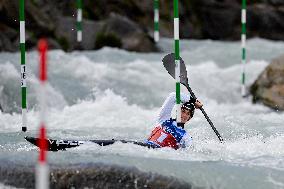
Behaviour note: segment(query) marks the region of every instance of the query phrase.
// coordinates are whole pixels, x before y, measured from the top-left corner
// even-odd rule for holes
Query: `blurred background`
[[[76,30],[77,4],[76,0],[70,1],[44,0],[31,0],[25,2],[26,32],[26,49],[34,48],[37,42],[40,37],[47,37],[51,48],[59,48],[68,51],[76,49],[82,49],[87,50],[98,49],[104,46],[113,46],[133,51],[144,52],[158,51],[157,46],[153,43],[154,17],[154,1],[124,0],[84,0],[82,4],[82,28],[84,39],[80,45],[76,44]],[[180,34],[180,39],[206,39],[232,41],[240,40],[241,26],[241,0],[179,0]],[[283,31],[284,25],[283,20],[284,2],[281,0],[256,0],[247,2],[247,38],[258,37],[274,40],[284,40],[284,35]],[[0,51],[17,51],[19,42],[19,1],[1,0],[0,5]],[[160,37],[173,38],[173,1],[159,0],[159,19]]]

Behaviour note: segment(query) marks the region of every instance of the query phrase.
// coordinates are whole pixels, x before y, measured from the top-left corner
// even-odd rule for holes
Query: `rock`
[[[15,51],[15,46],[12,45],[11,41],[5,34],[1,33],[0,34],[0,51]]]
[[[158,50],[155,45],[153,39],[149,37],[149,36],[144,33],[136,33],[129,35],[129,36],[122,39],[122,44],[123,44],[122,48],[130,51],[143,52],[157,52]]]
[[[257,5],[253,5],[248,8],[248,13],[247,17],[248,21],[247,24],[248,30],[248,34],[251,36],[256,36],[277,40],[284,40],[283,30],[284,26],[283,19],[284,21],[284,9],[276,9],[276,8],[272,6],[268,6],[264,4],[255,4]]]
[[[240,24],[236,24],[240,19],[240,6],[237,4],[221,3],[217,1],[210,4],[207,1],[207,6],[204,2],[204,5],[200,7],[201,9],[200,21],[203,25],[201,30],[202,32],[203,38],[218,39],[226,39],[239,38],[240,34],[238,31],[236,36],[234,36],[234,31],[235,27]]]
[[[0,30],[2,34],[6,36],[9,40],[14,41],[18,36],[18,32],[14,29],[6,25],[0,23]]]
[[[52,36],[53,31],[55,27],[52,21],[47,14],[38,7],[31,1],[25,1],[25,8],[26,44],[26,49],[34,48],[36,45],[36,41],[41,37],[45,37]],[[19,1],[15,1],[3,0],[3,4],[0,4],[0,12],[2,24],[1,28],[1,34],[4,27],[6,31],[1,37],[2,41],[6,44],[6,48],[4,50],[14,51],[19,50],[19,11]],[[4,35],[9,39],[10,43],[7,42],[7,40],[3,40],[3,35]],[[3,15],[3,20],[2,18]]]
[[[48,48],[49,49],[61,49],[61,46],[60,45],[55,39],[51,38],[47,38]]]
[[[111,33],[115,35],[121,40],[122,44],[122,48],[130,51],[145,52],[158,51],[158,50],[155,45],[153,39],[152,39],[145,33],[143,31],[141,27],[126,17],[116,14],[112,13],[105,23],[105,26],[102,32],[106,34]]]
[[[15,27],[17,22],[16,21],[18,16],[15,12],[9,10],[13,10],[17,8],[17,4],[13,1],[3,0],[0,2],[0,18],[1,16],[0,23],[0,51],[14,51],[18,50],[17,46],[14,45],[13,42],[17,37],[18,33],[14,27]],[[5,24],[8,23],[10,24]]]
[[[100,22],[96,22],[88,20],[83,20],[82,25],[82,40],[81,44],[78,44],[77,41],[76,18],[75,20],[73,17],[61,17],[57,19],[56,25],[55,36],[64,50],[70,51],[79,48],[85,50],[89,50],[94,49],[96,36],[98,32],[102,30],[103,24]]]
[[[37,40],[41,37],[51,38],[57,42],[56,49],[59,43],[64,50],[70,51],[76,49],[90,50],[101,45],[96,45],[96,40],[98,34],[107,32],[106,36],[115,36],[121,41],[121,48],[132,51],[149,52],[158,50],[153,41],[153,1],[130,0],[126,1],[116,0],[84,0],[83,9],[83,42],[78,44],[76,41],[76,1],[41,0],[25,1],[26,34],[30,35],[26,38],[27,49],[35,48]],[[180,38],[208,39],[229,40],[240,40],[241,30],[241,1],[237,0],[193,0],[189,1],[180,1],[179,6],[180,28]],[[284,0],[259,0],[248,2],[247,9],[247,37],[260,37],[277,40],[284,40],[284,33],[282,32],[284,28]],[[0,3],[0,26],[2,24],[0,40],[0,50],[15,51],[19,49],[17,43],[18,37],[10,37],[17,31],[18,36],[19,24],[19,1],[3,0]],[[160,37],[166,37],[173,38],[173,5],[172,1],[160,1]],[[2,32],[2,28],[8,28],[9,32]],[[108,45],[109,41],[100,44]],[[109,37],[104,37],[108,41]]]
[[[258,78],[253,84],[250,89],[251,93],[253,96],[253,102],[261,102],[265,105],[270,107],[271,108],[276,110],[280,110],[284,111],[284,55],[280,57],[273,60],[271,64],[262,72]]]
[[[17,1],[4,0],[0,1],[0,13],[1,19],[0,21],[11,27],[17,27],[19,22],[17,22],[19,19],[19,14],[18,10],[19,8],[18,1]],[[16,10],[18,11],[15,11]]]
[[[56,25],[55,34],[56,37],[59,42],[59,43],[65,51],[69,50],[69,51],[74,49],[74,45],[76,42],[76,21],[74,18],[70,17],[59,17],[55,25]]]
[[[167,189],[201,189],[200,187],[196,187],[189,183],[177,179],[173,177],[168,177],[152,173],[147,173],[139,171],[137,168],[127,168],[113,165],[93,164],[88,164],[84,165],[69,165],[64,167],[56,166],[51,166],[50,171],[50,188],[56,189],[69,188],[95,188],[106,189],[111,188],[115,189],[126,188],[144,188]],[[12,165],[8,166],[2,164],[0,167],[0,182],[4,184],[22,188],[35,188],[35,171],[33,166]]]
[[[26,23],[26,29],[27,29],[36,34],[36,37],[46,37],[52,34],[55,28],[54,22],[53,21],[48,14],[47,14],[38,7],[31,1],[25,1]]]
[[[98,22],[87,20],[85,19],[82,24],[83,29],[82,34],[83,35],[82,44],[84,49],[89,50],[94,49],[95,45],[96,37],[98,34],[102,29],[104,25],[104,23],[100,21],[96,21]]]
[[[268,0],[269,3],[273,5],[278,6],[284,5],[284,1],[282,0]]]

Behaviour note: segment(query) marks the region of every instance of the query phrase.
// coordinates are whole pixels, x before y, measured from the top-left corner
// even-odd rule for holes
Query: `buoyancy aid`
[[[182,138],[186,133],[186,132],[183,128],[179,127],[177,127],[177,124],[175,120],[173,119],[171,119],[164,122],[160,125],[157,125],[153,131],[148,139],[148,142],[152,144],[158,145],[160,147],[171,147],[175,149],[177,149],[179,148],[179,144]]]

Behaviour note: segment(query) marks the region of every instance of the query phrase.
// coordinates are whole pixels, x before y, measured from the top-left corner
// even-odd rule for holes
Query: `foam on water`
[[[182,41],[182,50],[181,55],[186,63],[190,85],[198,98],[204,103],[204,108],[218,130],[227,142],[220,144],[217,137],[204,118],[201,112],[197,111],[194,117],[186,127],[194,140],[194,147],[180,150],[164,149],[150,149],[135,145],[118,143],[110,146],[102,147],[89,143],[77,148],[62,152],[49,153],[49,162],[59,164],[96,162],[113,163],[129,166],[135,166],[144,171],[151,171],[174,176],[199,185],[218,188],[282,188],[284,178],[284,113],[275,112],[259,104],[252,104],[250,97],[244,100],[240,95],[240,76],[241,72],[239,44],[230,42],[198,41]],[[105,48],[97,51],[65,53],[58,50],[49,52],[48,113],[47,120],[48,136],[56,139],[111,139],[144,140],[150,133],[160,106],[169,93],[175,90],[175,82],[164,69],[161,63],[161,59],[166,53],[141,54],[115,49]],[[19,57],[19,53],[1,53],[0,72],[0,103],[6,111],[11,113],[0,113],[0,161],[7,161],[29,163],[36,162],[37,154],[36,148],[27,143],[23,139],[23,134],[18,133],[21,127],[20,102],[20,68],[17,61]],[[283,52],[284,44],[257,39],[248,42],[248,49],[252,52],[246,68],[248,85],[251,85],[273,57],[279,56]],[[38,101],[37,61],[38,57],[36,52],[27,53],[28,82],[28,100],[29,110],[27,115],[29,135],[36,135],[39,122]],[[166,50],[172,42],[168,40],[162,40],[160,45]],[[268,47],[269,54],[256,46]]]

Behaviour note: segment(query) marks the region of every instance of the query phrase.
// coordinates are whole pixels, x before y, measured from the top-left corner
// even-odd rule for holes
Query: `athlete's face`
[[[182,108],[181,111],[181,122],[184,123],[185,123],[191,119],[191,112],[189,110],[185,109]]]

